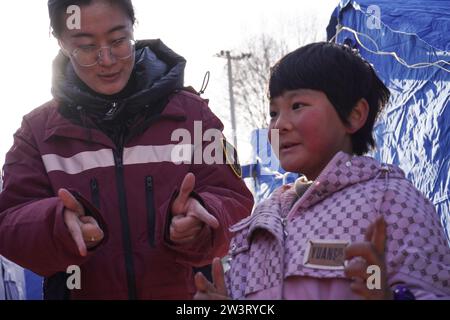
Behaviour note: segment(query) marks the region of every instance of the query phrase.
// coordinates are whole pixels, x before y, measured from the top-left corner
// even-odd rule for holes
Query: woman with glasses
[[[224,160],[233,150],[221,135],[222,124],[197,94],[183,90],[183,74],[186,61],[158,40],[134,41],[133,31],[135,17],[131,0],[48,0],[48,6],[52,29],[61,49],[53,64],[53,99],[24,117],[22,125],[15,135],[14,144],[6,156],[3,191],[0,195],[0,254],[44,277],[44,296],[48,299],[190,299],[195,291],[192,268],[209,264],[212,258],[226,254],[230,237],[227,228],[249,214],[253,204],[252,196],[241,179],[239,163],[226,161],[206,161],[202,158],[212,149],[215,160]],[[216,134],[208,139],[201,139],[207,130]],[[200,140],[187,137],[201,134]]]

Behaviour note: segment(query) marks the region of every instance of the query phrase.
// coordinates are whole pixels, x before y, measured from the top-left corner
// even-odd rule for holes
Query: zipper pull
[[[117,102],[113,102],[111,108],[109,109],[105,115],[104,120],[110,120],[115,117],[114,116],[118,108],[119,104]]]
[[[96,191],[98,187],[97,180],[94,178],[92,178],[91,181],[91,185],[92,189]]]
[[[150,190],[152,190],[153,186],[152,176],[151,178],[150,176],[146,178],[147,189],[148,188]]]

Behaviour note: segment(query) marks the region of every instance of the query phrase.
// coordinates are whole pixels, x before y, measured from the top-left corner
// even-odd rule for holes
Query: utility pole
[[[229,93],[231,119],[234,147],[237,149],[237,138],[236,125],[235,110],[235,106],[233,88],[232,68],[230,51],[226,51],[225,53],[226,55],[228,70]]]
[[[249,58],[252,54],[241,54],[236,56],[232,56],[229,50],[223,50],[216,54],[217,57],[226,58],[227,60],[228,73],[229,91],[230,108],[231,118],[232,131],[234,147],[237,149],[237,143],[236,124],[235,109],[235,105],[233,89],[233,82],[232,69],[231,60],[239,60]]]

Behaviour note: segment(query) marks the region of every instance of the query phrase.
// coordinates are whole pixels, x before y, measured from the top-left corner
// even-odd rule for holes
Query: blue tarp
[[[420,1],[364,0],[350,1],[342,1],[334,12],[327,30],[329,41],[335,35],[337,26],[336,42],[349,44],[358,49],[363,57],[373,64],[379,76],[389,88],[392,94],[389,106],[375,127],[377,146],[374,156],[381,161],[399,165],[416,187],[424,193],[435,205],[448,237],[450,233],[450,181],[449,177],[450,161],[450,12],[450,1]]]
[[[26,295],[28,301],[29,300],[42,300],[43,298],[43,278],[35,274],[29,270],[25,270]]]

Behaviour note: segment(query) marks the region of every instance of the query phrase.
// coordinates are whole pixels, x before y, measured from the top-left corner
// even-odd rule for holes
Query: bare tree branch
[[[285,54],[287,53],[287,45],[280,41],[277,41],[269,36],[264,34],[247,42],[246,47],[243,51],[252,54],[245,59],[233,60],[233,71],[234,93],[236,105],[240,120],[246,125],[256,128],[264,128],[268,126],[267,119],[268,107],[269,103],[267,97],[267,88],[270,70],[271,66]]]
[[[233,90],[235,101],[236,111],[238,115],[237,119],[242,125],[249,126],[253,128],[266,128],[268,125],[268,116],[269,102],[267,98],[267,94],[270,69],[277,61],[290,51],[289,46],[284,40],[280,40],[266,34],[263,34],[253,37],[246,41],[244,45],[239,50],[244,58],[232,60],[233,78]],[[297,27],[294,32],[290,34],[294,41],[290,41],[290,45],[300,46],[312,42],[322,40],[320,35],[317,31],[317,22],[313,19],[304,19]]]

